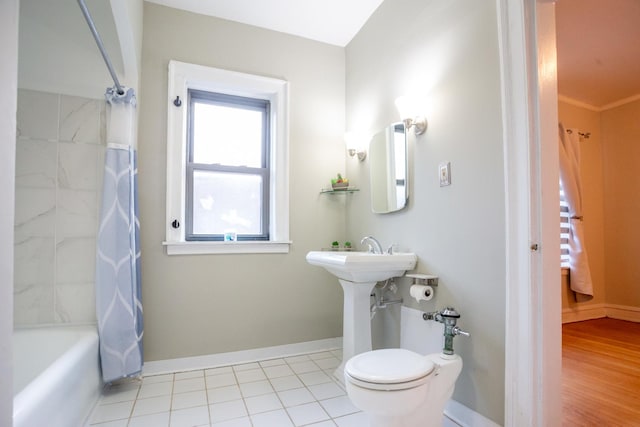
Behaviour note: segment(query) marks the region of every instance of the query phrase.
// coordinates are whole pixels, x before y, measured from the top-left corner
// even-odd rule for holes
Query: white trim
[[[534,339],[530,299],[531,276],[529,254],[525,247],[529,242],[530,209],[529,204],[530,189],[529,182],[529,154],[528,150],[529,128],[527,65],[527,53],[531,49],[525,49],[525,3],[520,1],[497,0],[501,68],[503,127],[503,141],[505,172],[506,284],[505,343],[505,425],[514,426],[532,425],[530,420],[536,415],[534,384],[536,373],[532,358],[533,343],[528,342]],[[508,143],[517,140],[521,143]]]
[[[557,140],[557,85],[555,53],[554,4],[548,2],[496,0],[498,14],[503,110],[505,173],[506,264],[505,355],[505,426],[555,426],[561,418],[560,379],[561,353],[559,276],[557,272],[559,256],[557,208],[558,204],[557,177],[557,149],[549,149]],[[532,243],[538,244],[536,252],[529,249]],[[555,209],[546,211],[555,198]],[[554,192],[549,184],[555,177]],[[553,163],[554,152],[556,157],[555,167]]]
[[[585,305],[562,309],[562,323],[569,323],[595,319],[606,317],[607,313],[605,304],[591,304]]]
[[[630,97],[625,98],[602,106],[600,111],[603,111],[619,107],[620,106],[640,100],[640,94],[637,94]]]
[[[558,101],[581,108],[596,112],[599,112],[603,110],[599,107],[598,107],[570,98],[566,96],[558,94]]]
[[[331,338],[313,341],[269,347],[222,353],[191,357],[146,362],[143,368],[143,375],[153,375],[166,373],[187,371],[239,364],[286,357],[325,351],[336,350],[342,348],[342,337]]]
[[[640,307],[624,306],[611,304],[607,304],[606,309],[607,317],[621,320],[625,320],[635,322],[640,322]]]
[[[611,304],[589,304],[563,309],[562,316],[562,323],[570,323],[607,317],[615,319],[630,321],[635,322],[640,322],[640,308],[631,306],[626,306]]]
[[[288,82],[282,80],[175,61],[171,60],[168,67],[167,118],[167,166],[165,244],[169,254],[232,253],[263,253],[255,248],[268,248],[262,244],[258,246],[205,245],[186,242],[184,229],[186,176],[185,166],[186,154],[186,134],[188,89],[196,89],[233,95],[269,100],[271,104],[272,121],[271,161],[270,169],[271,173],[270,227],[271,249],[280,248],[269,252],[289,252],[279,242],[289,242],[289,205],[288,102]],[[178,95],[183,102],[181,107],[174,106],[173,102]],[[181,225],[175,230],[170,224],[177,218]],[[211,252],[206,252],[206,248],[211,248]]]
[[[455,423],[461,426],[486,427],[499,427],[499,424],[497,424],[491,420],[474,411],[462,404],[452,399],[447,402],[444,411],[444,415]]]
[[[110,4],[112,11],[120,48],[124,71],[124,76],[120,76],[121,83],[126,86],[133,87],[136,91],[139,87],[139,82],[140,72],[139,68],[141,52],[139,50],[141,48],[136,41],[136,37],[134,33],[138,26],[142,26],[142,22],[134,22],[136,16],[134,15],[138,8],[142,8],[142,1],[134,2],[130,0],[111,0]]]
[[[162,243],[166,248],[168,255],[186,255],[209,254],[272,253],[288,253],[292,242],[277,242],[273,241],[255,242],[250,241],[220,242],[188,241],[190,242],[164,242]]]
[[[618,100],[600,107],[597,107],[574,99],[563,95],[558,95],[558,100],[566,103],[572,105],[589,110],[596,112],[602,112],[611,109],[616,108],[629,103],[635,102],[640,100],[640,93],[632,96]]]
[[[532,291],[532,297],[537,299],[537,305],[533,314],[537,317],[535,330],[536,340],[530,350],[538,356],[537,369],[538,377],[536,426],[551,426],[558,425],[562,417],[561,381],[562,375],[562,343],[561,314],[562,306],[560,289],[561,277],[557,274],[560,262],[559,227],[559,196],[558,105],[556,32],[555,3],[539,3],[535,4],[535,43],[537,55],[537,106],[532,107],[536,117],[535,128],[539,131],[536,147],[540,160],[537,172],[540,184],[535,193],[540,203],[537,207],[541,230],[541,244],[538,253],[541,257],[539,266],[541,275]]]
[[[12,373],[13,359],[13,340],[12,336],[14,303],[14,232],[16,133],[16,110],[17,95],[19,0],[9,0],[0,2],[0,50],[2,57],[0,64],[0,91],[3,95],[0,101],[0,181],[2,185],[0,189],[0,196],[4,207],[0,212],[0,299],[2,306],[0,314],[0,374],[0,426],[11,426],[13,410],[13,377]]]

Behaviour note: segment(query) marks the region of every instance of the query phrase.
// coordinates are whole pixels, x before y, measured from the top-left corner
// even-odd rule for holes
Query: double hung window
[[[186,220],[186,241],[206,240],[219,241],[226,239],[242,241],[269,240],[269,193],[270,169],[269,148],[270,134],[269,130],[270,102],[266,100],[189,89],[188,122],[188,140],[186,170],[187,181]]]
[[[169,62],[167,131],[166,234],[165,245],[169,254],[244,253],[285,253],[289,251],[288,163],[288,83],[282,80],[174,61]]]

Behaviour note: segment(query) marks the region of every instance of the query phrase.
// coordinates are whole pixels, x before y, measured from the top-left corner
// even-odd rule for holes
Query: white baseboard
[[[445,407],[444,414],[445,416],[458,425],[462,427],[500,427],[498,424],[458,402],[450,399]]]
[[[636,307],[610,304],[592,304],[590,305],[585,305],[563,309],[562,314],[562,323],[568,323],[607,317],[616,319],[636,322],[640,322],[640,308]]]
[[[640,308],[627,306],[616,305],[608,304],[607,307],[607,317],[621,320],[625,320],[635,322],[640,322]]]
[[[152,375],[217,367],[235,364],[252,362],[324,351],[342,349],[342,337],[327,339],[291,344],[231,352],[164,360],[145,362],[143,369],[143,375]]]
[[[575,307],[562,309],[562,323],[570,323],[601,318],[606,317],[606,304],[589,304],[587,305],[580,305]]]

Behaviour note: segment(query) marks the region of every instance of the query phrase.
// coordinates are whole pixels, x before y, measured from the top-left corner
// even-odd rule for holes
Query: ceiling
[[[299,36],[343,47],[347,45],[381,3],[384,0],[234,0],[230,1],[218,0],[145,0],[150,2],[198,13],[217,17]]]
[[[558,0],[556,6],[558,57],[558,78],[559,94],[600,110],[630,97],[640,96],[640,0]],[[340,46],[346,46],[383,0],[236,0],[232,1],[212,0],[145,0],[155,3],[278,31]]]
[[[558,60],[558,86],[560,95],[598,109],[605,109],[628,98],[640,98],[640,0],[558,0],[556,4],[556,17]],[[339,46],[346,46],[384,0],[145,0],[155,3],[283,32]],[[75,0],[56,0],[56,7],[48,7],[50,2],[42,0],[22,0],[20,22],[20,73],[22,86],[41,90],[34,82],[47,82],[60,76],[75,75],[71,71],[79,65],[60,54],[58,46],[76,45],[87,76],[91,70],[105,75],[100,87],[110,80]],[[99,9],[103,1],[87,1],[119,74],[122,68],[113,19],[108,11]],[[77,87],[83,82],[75,80],[66,86]],[[49,65],[45,70],[39,65],[44,58]]]
[[[631,97],[640,97],[640,0],[559,0],[556,4],[556,19],[558,62],[558,87],[560,95],[600,109],[605,109]]]

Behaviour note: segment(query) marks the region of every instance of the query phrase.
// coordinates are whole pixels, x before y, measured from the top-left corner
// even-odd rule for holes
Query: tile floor
[[[191,427],[198,426],[221,427],[369,427],[366,418],[350,401],[343,387],[333,379],[332,372],[340,364],[341,351],[327,351],[311,354],[217,368],[148,376],[144,376],[141,381],[132,381],[105,389],[101,398],[89,419],[88,427]]]

